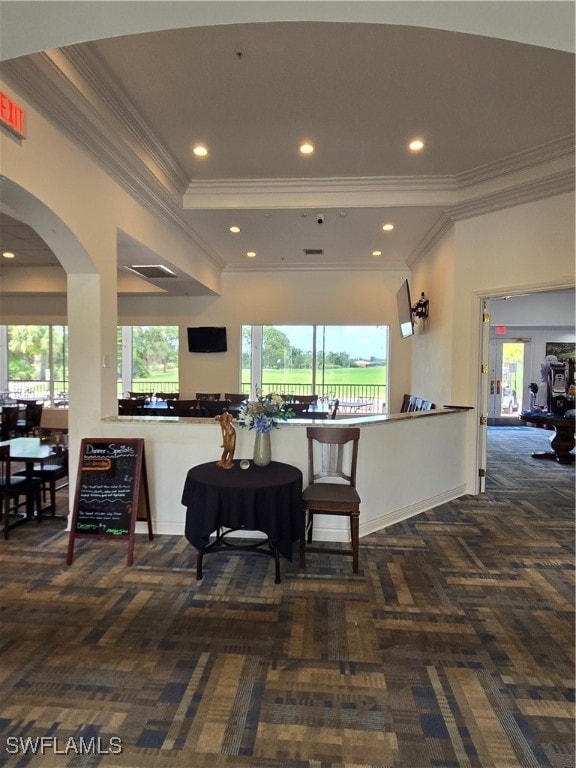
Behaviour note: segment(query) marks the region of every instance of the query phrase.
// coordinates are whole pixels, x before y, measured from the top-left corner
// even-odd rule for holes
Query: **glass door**
[[[488,418],[516,418],[523,408],[523,404],[525,388],[524,383],[524,371],[528,345],[525,340],[517,339],[509,340],[494,338],[490,342],[488,413]]]

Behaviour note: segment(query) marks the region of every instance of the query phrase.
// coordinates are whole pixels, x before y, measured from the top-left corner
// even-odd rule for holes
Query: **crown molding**
[[[407,259],[407,265],[411,268],[421,259],[438,243],[442,240],[447,233],[453,229],[454,225],[454,220],[445,214],[442,214],[426,235],[412,252]]]
[[[568,159],[573,165],[575,152],[575,135],[571,134],[544,145],[541,145],[499,160],[491,162],[457,175],[456,180],[458,188],[465,191],[468,187],[494,180],[538,166],[544,165],[560,159]]]
[[[308,264],[304,262],[290,263],[289,265],[285,263],[280,264],[259,265],[255,267],[254,263],[246,264],[230,264],[223,269],[223,273],[237,273],[248,272],[253,274],[254,271],[263,272],[277,272],[281,271],[292,272],[367,272],[406,271],[406,264],[402,263],[384,263],[345,265],[335,262],[319,264]]]
[[[84,83],[68,72],[57,57],[62,51],[53,51],[34,55],[17,62],[4,62],[1,74],[23,93],[39,111],[43,114],[74,143],[84,151],[125,190],[148,210],[168,224],[177,228],[192,244],[195,248],[215,266],[221,269],[224,261],[198,235],[183,219],[180,196],[173,180],[168,183],[159,179],[146,162],[143,155],[136,152],[137,142],[127,140],[110,114],[102,111],[102,102],[82,87]]]
[[[574,134],[456,175],[400,177],[297,179],[232,179],[189,182],[183,170],[166,150],[91,46],[85,45],[53,50],[2,63],[2,73],[25,97],[72,141],[83,150],[130,195],[157,217],[180,231],[200,254],[220,270],[224,268],[223,260],[194,230],[185,220],[182,209],[260,209],[315,207],[367,207],[433,205],[443,206],[445,213],[409,257],[408,264],[415,263],[446,234],[453,222],[549,197],[574,190]],[[337,264],[314,266],[299,264],[288,268],[321,271],[350,269]],[[475,187],[490,182],[501,187],[481,195],[474,195]],[[367,265],[358,269],[377,270],[402,268],[397,266]],[[242,266],[228,266],[225,271],[245,271]]]
[[[551,197],[573,191],[575,187],[575,178],[573,170],[564,170],[546,178],[532,180],[495,192],[463,201],[455,206],[446,208],[445,214],[453,221],[465,219]]]

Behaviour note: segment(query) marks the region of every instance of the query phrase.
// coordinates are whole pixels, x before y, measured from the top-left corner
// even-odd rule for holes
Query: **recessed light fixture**
[[[422,150],[424,148],[424,144],[423,140],[419,139],[414,139],[409,143],[409,147],[410,151],[414,152],[418,152]]]
[[[378,250],[376,250],[372,252],[372,256],[377,257],[382,255],[382,252]]]
[[[315,150],[315,149],[314,145],[309,142],[304,142],[300,145],[299,150],[301,154],[306,155],[312,154]]]
[[[15,254],[12,252],[6,251],[2,253],[2,256],[7,259],[11,259],[15,258]]]
[[[246,255],[247,257],[252,258],[256,257],[256,252],[252,251],[250,251],[246,253]]]
[[[391,231],[394,229],[394,225],[391,223],[387,223],[382,226],[383,231]]]
[[[238,233],[241,231],[239,227],[234,225],[229,228],[229,231],[233,233]]]
[[[204,157],[208,155],[208,151],[206,147],[202,145],[196,145],[193,149],[193,153],[198,157]]]

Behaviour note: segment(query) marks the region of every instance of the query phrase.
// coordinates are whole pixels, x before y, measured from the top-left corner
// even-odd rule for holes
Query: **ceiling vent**
[[[147,279],[168,278],[174,278],[176,277],[175,273],[162,265],[131,265],[126,268],[134,272],[140,276]]]
[[[319,249],[305,248],[304,250],[304,254],[308,256],[319,256],[324,255],[324,251],[323,249]]]

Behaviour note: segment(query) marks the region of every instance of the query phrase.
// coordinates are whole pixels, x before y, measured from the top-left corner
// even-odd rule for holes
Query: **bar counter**
[[[377,530],[468,493],[477,493],[475,482],[475,445],[466,437],[473,432],[474,410],[465,407],[396,414],[364,416],[351,415],[334,421],[303,419],[292,419],[272,431],[272,459],[294,465],[300,469],[306,482],[308,469],[306,427],[313,425],[332,426],[357,426],[361,428],[357,480],[357,485],[361,498],[360,535],[365,536]],[[186,511],[181,502],[181,492],[188,470],[195,465],[220,460],[222,438],[219,424],[214,419],[134,416],[110,416],[101,420],[101,437],[144,438],[154,529],[158,534],[183,535]],[[346,541],[348,537],[347,520],[324,516],[318,527],[318,537],[328,541]],[[252,459],[255,433],[236,424],[236,459]],[[71,480],[75,476],[72,446]]]

